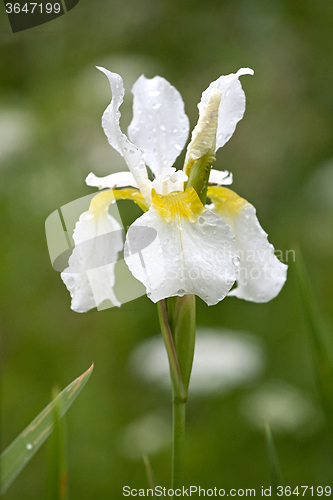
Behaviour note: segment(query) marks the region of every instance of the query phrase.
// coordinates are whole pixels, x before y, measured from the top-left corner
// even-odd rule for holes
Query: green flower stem
[[[186,400],[182,401],[176,400],[174,398],[173,405],[173,437],[172,460],[172,479],[171,484],[173,489],[182,488],[183,484],[183,475],[184,453],[185,422],[186,406]]]
[[[173,489],[181,488],[183,484],[183,471],[185,420],[185,410],[187,395],[184,390],[179,363],[173,338],[168,318],[167,304],[165,300],[161,300],[158,304],[159,319],[163,338],[166,348],[168,356],[172,385],[173,407],[173,432],[172,455],[172,478],[171,485]]]
[[[171,330],[168,319],[168,315],[167,308],[165,299],[158,302],[158,307],[159,319],[163,338],[167,352],[169,363],[173,394],[173,400],[182,401],[186,401],[187,397],[186,399],[177,355],[173,339]]]

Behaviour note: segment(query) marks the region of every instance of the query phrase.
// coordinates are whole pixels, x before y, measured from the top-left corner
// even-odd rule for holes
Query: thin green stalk
[[[182,488],[183,484],[183,475],[184,453],[185,422],[186,405],[186,401],[173,401],[173,439],[172,462],[172,489]]]
[[[148,483],[150,488],[154,490],[157,484],[152,468],[150,462],[149,458],[146,452],[143,455],[143,460],[144,466],[146,473]]]
[[[173,399],[180,401],[186,401],[186,398],[177,355],[172,335],[171,329],[169,324],[168,317],[167,309],[165,300],[158,301],[158,307],[159,319],[163,338],[167,352],[169,363],[173,392]]]
[[[168,313],[165,299],[161,300],[158,304],[159,317],[162,333],[168,356],[172,385],[173,407],[173,429],[172,452],[172,477],[171,486],[173,489],[180,488],[183,484],[183,470],[184,448],[185,420],[185,409],[187,397],[184,390],[178,359],[170,326],[168,319]]]

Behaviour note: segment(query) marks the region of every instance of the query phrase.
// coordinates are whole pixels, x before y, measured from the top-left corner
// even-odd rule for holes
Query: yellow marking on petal
[[[125,199],[130,199],[136,203],[145,213],[149,208],[143,196],[139,190],[134,188],[126,188],[128,189],[124,189],[114,190],[113,193],[116,200]]]
[[[205,210],[194,188],[188,187],[185,192],[174,192],[165,196],[157,194],[153,188],[152,193],[152,205],[161,217],[168,223],[177,217],[188,218],[191,222],[195,222],[200,214]]]
[[[145,212],[149,209],[141,193],[138,189],[132,188],[128,188],[126,189],[119,189],[121,190],[112,189],[103,191],[98,194],[92,199],[90,204],[89,211],[97,215],[101,214],[102,212],[106,212],[108,208],[111,203],[117,200],[124,199],[130,199],[140,206],[141,209]]]
[[[106,190],[101,192],[94,197],[91,201],[89,208],[89,211],[97,215],[101,214],[102,212],[106,212],[109,206],[115,199],[112,188],[111,190]]]
[[[224,216],[230,217],[237,215],[244,207],[248,203],[245,199],[240,197],[233,191],[227,188],[219,186],[209,186],[207,190],[207,196],[211,199],[214,204],[219,215]]]

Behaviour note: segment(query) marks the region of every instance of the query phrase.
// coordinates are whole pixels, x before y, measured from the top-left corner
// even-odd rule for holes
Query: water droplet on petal
[[[186,293],[184,289],[180,289],[177,291],[177,295],[182,296],[186,294],[184,293]]]
[[[234,265],[239,266],[240,262],[240,260],[238,256],[236,256],[232,258],[232,261]]]
[[[203,225],[205,223],[205,219],[203,217],[199,217],[198,219],[198,223],[201,225]]]

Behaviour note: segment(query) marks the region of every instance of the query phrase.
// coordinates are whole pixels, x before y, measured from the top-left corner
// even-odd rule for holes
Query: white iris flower
[[[267,302],[279,293],[286,279],[287,266],[277,259],[264,231],[259,224],[254,207],[231,190],[222,186],[232,184],[232,175],[226,171],[209,170],[216,153],[231,137],[245,110],[245,95],[239,81],[239,76],[254,73],[250,68],[242,68],[235,74],[220,77],[204,91],[199,105],[199,119],[188,146],[183,171],[178,171],[172,166],[187,142],[189,130],[189,122],[181,95],[171,84],[159,76],[149,79],[141,76],[133,86],[133,119],[128,129],[128,137],[120,130],[120,108],[125,93],[121,76],[99,67],[107,77],[111,86],[112,98],[102,117],[102,125],[109,142],[125,159],[129,172],[119,172],[100,178],[91,173],[87,176],[86,183],[104,190],[93,198],[89,210],[82,214],[74,230],[75,247],[62,277],[72,296],[72,309],[82,313],[99,305],[108,298],[115,305],[120,305],[113,290],[115,280],[114,267],[119,253],[123,248],[121,228],[118,223],[108,212],[109,205],[119,199],[131,199],[140,206],[144,213],[129,227],[124,247],[125,262],[133,275],[145,285],[148,297],[155,302],[168,297],[195,293],[209,305],[216,304],[228,294],[256,302]],[[199,177],[210,171],[207,196],[213,202],[206,207],[193,187],[187,186],[191,173],[197,168]],[[155,177],[153,181],[148,179],[147,165]],[[231,290],[236,281],[238,286]]]

